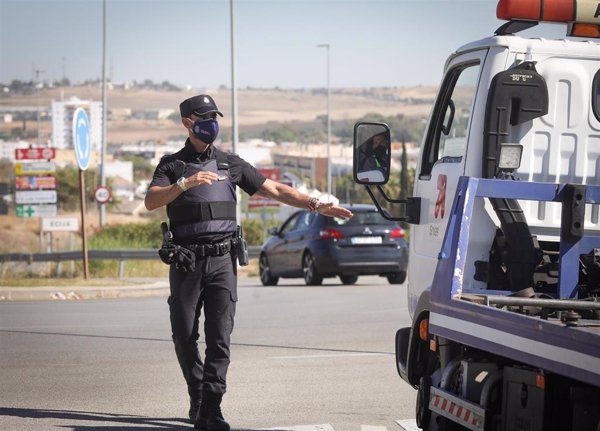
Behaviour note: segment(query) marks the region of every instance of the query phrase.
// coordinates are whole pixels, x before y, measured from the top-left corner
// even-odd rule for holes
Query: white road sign
[[[15,200],[17,204],[53,204],[57,202],[57,194],[56,190],[37,190],[35,191],[16,191],[15,196]]]
[[[64,217],[55,217],[51,218],[42,218],[42,231],[75,231],[79,231],[79,222],[78,218]]]

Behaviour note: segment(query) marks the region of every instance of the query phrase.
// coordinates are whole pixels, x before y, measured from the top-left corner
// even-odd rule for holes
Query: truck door
[[[480,78],[480,74],[488,49],[466,53],[456,57],[450,61],[433,110],[422,146],[421,156],[415,181],[414,196],[422,197],[421,218],[420,224],[411,226],[409,284],[409,309],[412,314],[420,293],[432,284],[433,273],[444,235],[458,179],[465,171],[465,162],[472,114]]]

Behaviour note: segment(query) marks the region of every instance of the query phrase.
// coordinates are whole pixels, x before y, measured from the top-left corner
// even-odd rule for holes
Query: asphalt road
[[[331,430],[380,431],[401,429],[395,421],[414,417],[415,392],[398,377],[395,366],[394,339],[396,330],[409,322],[406,301],[406,286],[390,285],[381,277],[361,277],[355,286],[342,286],[337,279],[328,279],[322,287],[307,287],[299,280],[281,281],[279,286],[266,288],[255,278],[241,279],[227,394],[222,405],[224,414],[234,429]],[[171,342],[166,297],[124,299],[71,301],[0,302],[0,430],[62,430],[85,431],[108,430],[176,430],[193,428],[185,422],[188,405],[186,390]]]

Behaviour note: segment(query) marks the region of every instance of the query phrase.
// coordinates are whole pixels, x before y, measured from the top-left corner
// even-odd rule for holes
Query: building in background
[[[65,101],[52,101],[52,145],[54,148],[61,149],[73,148],[72,129],[72,124],[74,111],[80,107],[86,110],[89,118],[90,126],[90,140],[93,151],[100,151],[101,147],[102,131],[102,102],[83,100],[73,97]]]

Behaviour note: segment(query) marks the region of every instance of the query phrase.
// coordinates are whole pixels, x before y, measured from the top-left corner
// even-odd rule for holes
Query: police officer
[[[196,429],[208,431],[225,431],[231,429],[222,414],[220,406],[226,387],[226,375],[230,360],[230,335],[233,329],[237,297],[235,249],[239,244],[236,240],[236,186],[250,195],[257,193],[295,207],[306,208],[328,216],[347,218],[353,216],[349,210],[329,203],[322,203],[288,186],[266,178],[257,170],[237,155],[223,152],[212,145],[219,132],[218,116],[223,116],[212,97],[208,95],[199,95],[185,100],[180,105],[182,123],[189,135],[183,148],[176,153],[162,158],[157,167],[145,198],[146,209],[152,210],[166,205],[170,231],[176,246],[192,253],[196,260],[191,264],[171,264],[169,275],[170,295],[168,300],[173,340],[177,357],[187,385],[190,399],[189,417]],[[205,319],[204,330],[206,349],[203,363],[198,350],[199,322],[202,306]]]

